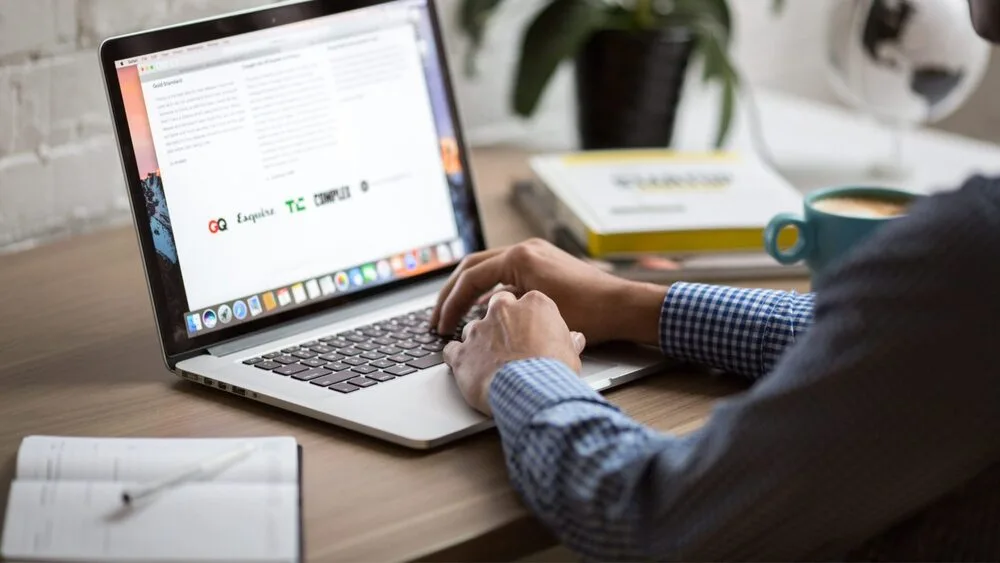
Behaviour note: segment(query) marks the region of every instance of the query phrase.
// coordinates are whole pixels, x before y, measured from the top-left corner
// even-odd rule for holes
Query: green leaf
[[[718,149],[723,146],[727,138],[730,131],[734,111],[737,83],[733,80],[723,80],[722,89],[722,98],[720,115],[714,147]]]
[[[458,13],[458,21],[459,29],[463,31],[470,40],[470,46],[466,54],[465,65],[466,74],[471,75],[475,74],[475,60],[479,52],[485,32],[487,21],[502,0],[462,0],[462,4]]]
[[[728,135],[732,120],[736,98],[736,92],[738,85],[738,77],[730,61],[719,32],[711,23],[695,26],[695,30],[698,35],[697,43],[704,59],[706,79],[718,79],[722,87],[722,95],[719,124],[715,141],[716,148],[722,147]]]
[[[544,91],[561,62],[574,56],[595,30],[602,27],[606,14],[602,6],[594,0],[553,0],[536,17],[524,34],[517,70],[513,104],[515,111],[520,115],[526,117],[534,113]]]

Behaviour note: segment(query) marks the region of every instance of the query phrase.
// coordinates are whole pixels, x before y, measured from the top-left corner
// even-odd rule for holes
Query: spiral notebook
[[[276,437],[246,439],[98,438],[31,436],[23,439],[18,453],[15,479],[10,490],[0,551],[5,560],[177,562],[293,562],[302,560],[300,479],[301,451],[294,438]],[[247,456],[202,478],[187,480],[131,505],[123,504],[122,491],[145,483],[154,482],[233,448],[250,444],[253,448]]]

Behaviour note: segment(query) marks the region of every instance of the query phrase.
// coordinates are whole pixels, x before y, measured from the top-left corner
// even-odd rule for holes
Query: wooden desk
[[[500,560],[519,557],[552,544],[552,539],[524,508],[509,487],[498,439],[493,430],[429,453],[411,451],[177,379],[162,366],[133,232],[130,228],[99,233],[0,258],[0,464],[0,502],[4,507],[20,438],[30,434],[114,436],[223,436],[294,435],[304,447],[304,515],[307,561]],[[703,422],[714,399],[737,389],[733,385],[696,374],[664,374],[615,391],[608,396],[636,418],[663,430],[686,432]],[[495,149],[478,151],[474,160],[488,240],[495,245],[512,243],[530,235],[525,224],[510,209],[505,199],[509,181],[526,170],[521,152]],[[803,281],[767,285],[803,289]]]

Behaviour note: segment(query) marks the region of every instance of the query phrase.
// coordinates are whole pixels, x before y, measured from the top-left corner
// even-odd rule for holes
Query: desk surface
[[[118,229],[65,241],[0,259],[0,495],[0,506],[6,506],[7,484],[13,476],[15,455],[22,436],[33,434],[100,436],[225,436],[294,435],[304,447],[304,518],[308,561],[394,560],[497,560],[515,558],[551,544],[551,538],[526,511],[508,485],[499,442],[493,430],[430,452],[415,452],[177,379],[162,364],[132,229]],[[714,399],[736,390],[735,386],[699,374],[657,375],[609,393],[609,397],[637,419],[664,431],[687,432],[703,422]],[[511,210],[505,199],[510,180],[525,171],[524,156],[516,151],[493,149],[476,152],[474,161],[487,236],[492,245],[509,244],[531,235],[527,226]],[[803,290],[804,281],[770,282],[766,285]]]

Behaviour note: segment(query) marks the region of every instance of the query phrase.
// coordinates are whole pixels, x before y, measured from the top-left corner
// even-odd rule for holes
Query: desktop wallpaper
[[[158,164],[137,65],[118,69],[118,75],[126,116],[149,221],[148,226],[151,234],[171,327],[171,340],[178,344],[187,340],[184,318],[188,305],[170,219],[169,208]],[[474,204],[472,191],[466,184],[466,173],[461,164],[454,123],[451,118],[443,68],[440,62],[440,47],[434,39],[433,24],[429,11],[425,6],[417,23],[420,35],[425,41],[427,52],[424,58],[424,68],[438,134],[442,159],[444,164],[459,233],[467,248],[474,248],[477,235],[472,209]]]

